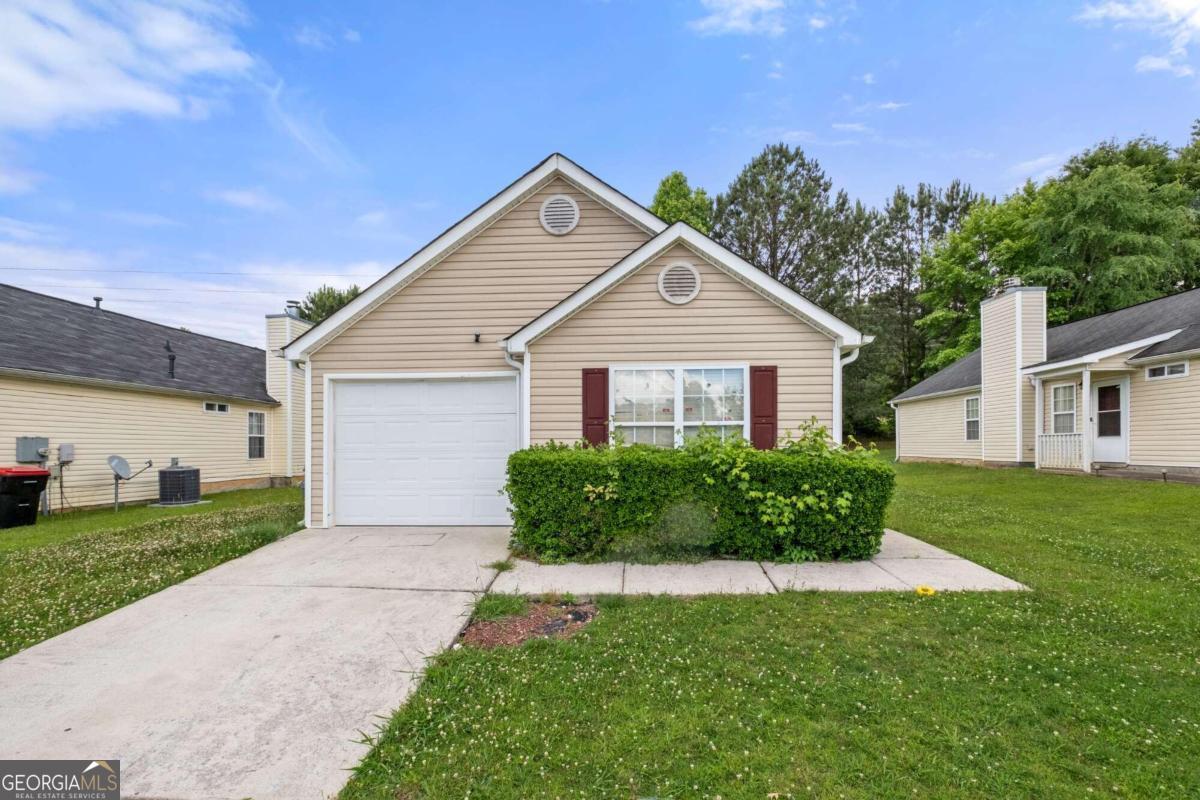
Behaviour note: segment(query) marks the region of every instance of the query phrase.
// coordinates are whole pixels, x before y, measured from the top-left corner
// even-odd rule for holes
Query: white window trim
[[[1053,383],[1049,385],[1050,395],[1050,424],[1048,433],[1052,434],[1067,435],[1079,433],[1078,417],[1079,413],[1079,395],[1078,388],[1074,381]],[[1062,387],[1070,387],[1073,402],[1071,411],[1055,411],[1054,397],[1056,389]],[[1054,421],[1056,416],[1064,416],[1070,413],[1073,428],[1068,432],[1056,432]]]
[[[230,408],[228,403],[215,401],[204,401],[202,404],[202,409],[204,413],[210,414],[227,415],[229,412]],[[208,407],[210,405],[215,407],[211,411]]]
[[[674,447],[680,447],[683,442],[683,385],[682,374],[684,370],[721,369],[740,369],[743,373],[743,384],[745,392],[742,428],[743,439],[750,440],[751,394],[749,364],[745,363],[673,362],[673,363],[639,364],[609,364],[608,369],[608,415],[610,422],[610,437],[618,426],[615,420],[615,400],[616,382],[614,376],[614,371],[643,370],[675,370],[675,398],[676,422],[666,423],[622,423],[619,427],[670,427],[674,429]]]
[[[982,407],[981,398],[978,394],[964,398],[963,412],[964,414],[964,441],[969,442],[977,442],[982,440]],[[976,438],[972,439],[969,435],[969,427],[968,423],[972,421],[978,422],[978,434]],[[976,417],[969,417],[969,405],[972,400],[976,401]]]
[[[1182,361],[1161,363],[1147,366],[1145,370],[1145,381],[1156,381],[1183,378],[1188,377],[1190,373],[1190,363],[1187,359]],[[1169,374],[1169,368],[1183,365],[1183,373]],[[1160,376],[1151,376],[1150,371],[1157,368],[1164,368],[1164,374]]]
[[[247,411],[247,459],[254,461],[262,460],[266,458],[267,423],[265,412],[259,411]],[[250,456],[250,442],[257,438],[261,438],[263,443],[262,456]],[[252,433],[252,419],[256,414],[261,416],[262,422],[262,434],[256,434]]]

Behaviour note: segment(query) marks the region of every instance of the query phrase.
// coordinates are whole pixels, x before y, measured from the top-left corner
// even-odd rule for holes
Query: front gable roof
[[[518,354],[525,353],[528,345],[674,245],[685,244],[719,268],[724,270],[767,299],[774,302],[837,341],[843,349],[853,349],[869,342],[870,338],[747,262],[729,250],[685,223],[676,222],[622,259],[610,268],[511,335],[504,342],[509,353]]]
[[[497,218],[556,177],[564,178],[650,234],[657,234],[667,228],[667,224],[645,208],[561,154],[556,153],[551,155],[367,288],[343,308],[284,347],[285,358],[301,361],[406,285],[410,279],[431,267]]]

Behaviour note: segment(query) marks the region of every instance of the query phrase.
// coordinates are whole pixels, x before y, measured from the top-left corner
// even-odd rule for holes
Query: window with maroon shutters
[[[751,443],[758,449],[774,449],[778,438],[777,385],[777,366],[750,366]]]
[[[582,373],[582,432],[584,440],[592,444],[602,444],[608,441],[608,368],[583,368]]]

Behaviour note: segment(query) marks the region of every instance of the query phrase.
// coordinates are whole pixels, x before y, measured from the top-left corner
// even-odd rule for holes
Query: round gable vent
[[[669,302],[676,304],[685,304],[694,299],[700,291],[701,281],[699,273],[691,264],[681,262],[668,265],[659,273],[658,282],[659,291],[663,298]]]
[[[541,206],[540,215],[541,224],[546,231],[555,235],[564,235],[572,231],[578,225],[580,214],[576,201],[567,195],[557,194],[546,199]]]

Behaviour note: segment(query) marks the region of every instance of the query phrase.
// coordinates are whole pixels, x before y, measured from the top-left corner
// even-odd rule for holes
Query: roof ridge
[[[1193,292],[1200,291],[1200,287],[1182,290],[1159,296],[1159,297],[1134,303],[1120,308],[1098,313],[1091,316],[1052,326],[1048,326],[1047,330],[1054,330],[1085,322],[1152,303],[1158,302],[1177,297]]]
[[[259,348],[239,342],[172,326],[104,308],[97,309],[87,304],[5,283],[0,283],[0,288],[11,289],[62,303],[73,305],[89,311],[99,310],[103,313],[162,328],[167,331],[205,338],[215,341],[265,353],[265,348]]]

